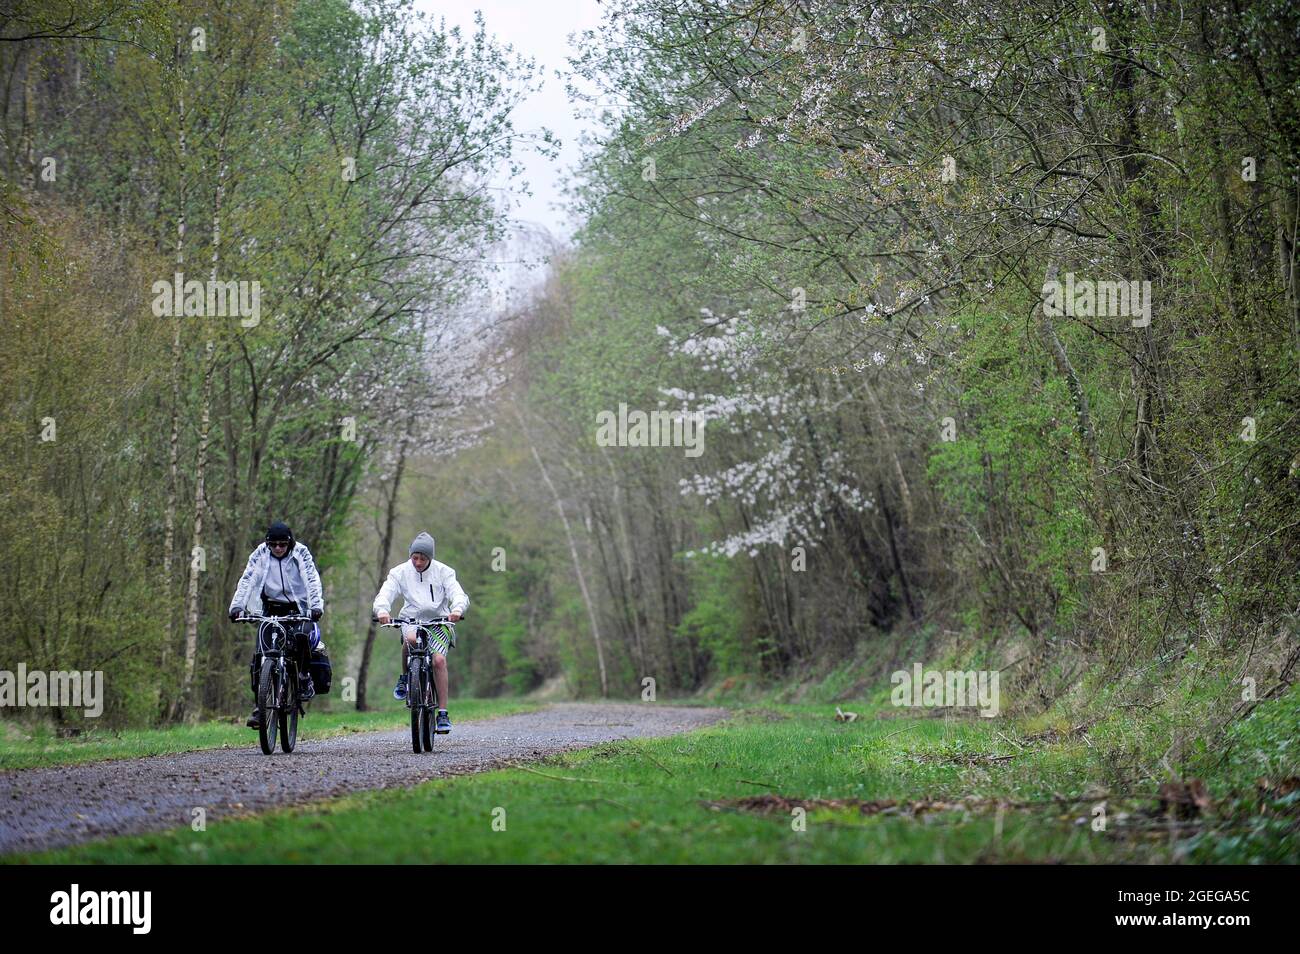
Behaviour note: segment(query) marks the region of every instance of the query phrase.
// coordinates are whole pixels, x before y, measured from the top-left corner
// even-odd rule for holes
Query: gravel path
[[[411,751],[409,729],[312,739],[310,718],[300,723],[298,745],[293,755],[262,756],[252,729],[246,747],[0,773],[0,854],[54,848],[92,839],[190,825],[194,808],[204,808],[208,820],[364,790],[404,786],[439,777],[482,771],[513,761],[525,761],[623,738],[673,735],[711,724],[726,716],[726,710],[653,705],[576,703],[551,705],[542,711],[455,724],[451,735],[437,736],[433,753],[417,755]]]

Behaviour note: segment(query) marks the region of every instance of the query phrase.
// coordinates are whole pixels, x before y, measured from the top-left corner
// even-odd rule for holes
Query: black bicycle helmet
[[[295,542],[293,534],[288,525],[283,522],[278,521],[271,524],[268,528],[264,540],[269,545],[272,541],[281,540],[287,540],[291,549]]]

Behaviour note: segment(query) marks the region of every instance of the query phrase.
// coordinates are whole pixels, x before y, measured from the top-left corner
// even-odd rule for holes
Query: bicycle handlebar
[[[379,623],[378,617],[372,617],[372,622],[378,623],[382,627],[396,627],[404,625],[426,626],[435,624],[442,625],[446,625],[454,627],[456,623],[445,617],[431,620],[420,620],[408,618],[393,618],[387,623]]]
[[[236,618],[233,622],[263,622],[267,621],[288,622],[302,621],[309,622],[313,622],[312,617],[308,616],[271,616],[245,615]]]

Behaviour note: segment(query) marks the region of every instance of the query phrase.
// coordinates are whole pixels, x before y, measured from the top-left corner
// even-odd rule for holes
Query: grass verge
[[[1295,691],[1265,702],[1235,728],[1246,765],[1221,757],[1207,781],[1211,797],[1201,805],[1181,804],[1153,778],[1117,791],[1108,776],[1115,749],[1131,742],[1118,723],[1076,732],[1034,732],[1021,720],[930,716],[924,711],[844,705],[861,713],[855,722],[838,722],[829,706],[772,704],[740,710],[724,723],[683,736],[612,743],[516,768],[440,780],[405,789],[370,792],[308,806],[211,824],[204,833],[184,829],[115,839],[7,861],[75,863],[521,863],[966,863],[1297,862],[1297,794],[1286,786],[1298,773],[1294,728],[1300,702]]]

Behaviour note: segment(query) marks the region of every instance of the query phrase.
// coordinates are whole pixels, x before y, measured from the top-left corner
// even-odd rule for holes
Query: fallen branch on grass
[[[506,762],[508,766],[546,778],[556,780],[595,784],[614,784],[630,786],[635,786],[635,783],[613,780],[587,779],[549,774],[535,770],[516,762]]]
[[[673,772],[647,752],[642,751],[634,745],[630,747],[634,753],[643,756],[651,761],[665,772],[671,777],[675,777]],[[626,736],[621,737],[628,742],[634,741]]]

